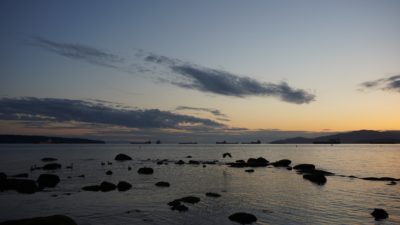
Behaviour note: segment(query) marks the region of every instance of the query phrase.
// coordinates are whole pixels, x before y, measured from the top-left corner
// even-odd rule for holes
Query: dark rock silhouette
[[[395,181],[391,181],[386,185],[396,185],[397,183]]]
[[[377,181],[400,181],[400,179],[389,177],[368,177],[364,178],[360,178],[364,180]]]
[[[132,170],[132,169],[129,165],[128,167],[128,171]]]
[[[86,175],[82,174],[77,177],[81,178],[84,178],[85,176]]]
[[[50,162],[59,160],[56,158],[49,157],[45,157],[40,160],[44,162]]]
[[[98,185],[93,185],[89,186],[86,186],[82,188],[82,190],[87,191],[92,191],[96,192],[100,191],[100,186]]]
[[[213,197],[216,198],[221,197],[221,195],[217,193],[209,192],[205,194],[205,195],[209,197]]]
[[[116,189],[118,187],[114,184],[109,182],[103,181],[100,185],[100,191],[105,192],[111,191]]]
[[[75,221],[68,217],[63,215],[52,215],[54,216],[41,217],[31,218],[27,219],[13,220],[2,222],[1,221],[0,225],[78,225]]]
[[[194,165],[198,165],[201,163],[199,161],[195,160],[189,160],[189,162],[187,163]]]
[[[186,156],[186,158],[193,158],[191,157],[193,156],[190,155]]]
[[[245,170],[245,172],[250,173],[254,172],[254,169],[249,169]]]
[[[374,220],[379,220],[388,218],[389,214],[383,209],[379,208],[375,208],[373,212],[370,214],[376,219]]]
[[[327,181],[326,177],[324,175],[320,174],[306,174],[302,176],[304,177],[303,178],[308,180],[319,185],[322,185],[326,183]]]
[[[182,165],[186,163],[182,160],[177,161],[175,164],[180,165]]]
[[[57,163],[50,163],[45,165],[41,168],[44,170],[52,170],[61,169],[62,165],[61,167],[61,164]]]
[[[129,156],[125,154],[119,153],[121,154],[118,154],[115,158],[116,161],[124,161],[131,160],[133,159]]]
[[[311,171],[315,170],[315,165],[311,164],[299,164],[295,166],[292,168],[298,171],[303,172]]]
[[[231,154],[227,152],[228,153],[223,153],[223,158],[227,157],[231,158],[233,156]]]
[[[1,172],[0,175],[0,181],[5,180],[7,179],[7,175],[6,174]]]
[[[16,174],[11,176],[11,177],[18,178],[27,178],[28,177],[28,173],[19,173],[21,174]]]
[[[155,185],[159,187],[169,187],[170,185],[170,183],[162,181],[158,182],[155,184]]]
[[[230,220],[241,224],[250,224],[257,221],[257,219],[254,215],[247,213],[243,212],[239,212],[231,215],[229,217]]]
[[[120,181],[117,185],[118,192],[119,191],[126,191],[132,188],[132,185],[129,183],[124,181]]]
[[[200,200],[200,198],[193,196],[186,196],[188,197],[184,197],[180,199],[179,200],[179,201],[192,204],[198,203]]]
[[[153,174],[154,172],[155,171],[151,168],[147,167],[141,167],[143,168],[139,168],[137,172],[140,174]]]
[[[291,160],[287,159],[284,159],[271,163],[274,167],[287,167],[291,164]]]
[[[114,173],[112,171],[108,170],[107,172],[106,170],[106,175],[112,175]]]
[[[247,161],[247,166],[252,167],[266,167],[268,165],[269,161],[262,157],[260,157],[256,159],[254,158],[249,158]]]
[[[171,207],[171,210],[176,210],[181,212],[186,211],[188,211],[188,207],[182,204],[178,204],[180,205],[175,205]]]
[[[8,178],[0,180],[0,191],[10,190],[14,190],[18,192],[18,193],[31,194],[36,192],[39,190],[35,181],[34,180],[22,179],[6,179]]]
[[[41,174],[37,180],[37,182],[40,188],[45,188],[47,187],[52,188],[56,186],[60,181],[60,179],[57,175],[51,174]]]

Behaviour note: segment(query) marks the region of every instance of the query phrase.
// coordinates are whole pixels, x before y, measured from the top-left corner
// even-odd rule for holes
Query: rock
[[[60,181],[60,180],[59,176],[52,174],[41,174],[37,180],[37,182],[40,188],[45,188],[47,187],[52,188],[56,186]]]
[[[315,174],[318,174],[326,176],[334,176],[335,174],[331,172],[317,169],[313,170],[309,173]]]
[[[231,167],[238,168],[240,168],[247,167],[247,163],[243,160],[237,160],[236,162],[230,163],[225,163]]]
[[[315,170],[315,165],[311,164],[299,164],[295,166],[294,165],[293,169],[303,172],[306,172]]]
[[[388,218],[389,214],[383,209],[377,208],[375,208],[373,212],[370,214],[376,219],[374,220],[379,220]]]
[[[180,204],[179,205],[175,205],[171,207],[171,210],[176,210],[181,212],[186,211],[188,211],[188,207],[184,206],[186,205]]]
[[[50,163],[45,165],[41,168],[44,170],[54,170],[59,169],[61,168],[61,164],[55,163]]]
[[[77,225],[75,221],[68,217],[63,215],[54,215],[52,216],[31,218],[27,219],[13,220],[2,222],[0,224],[3,225]]]
[[[125,154],[121,154],[123,153],[119,154],[115,157],[116,162],[117,161],[124,161],[131,160],[133,159],[129,156]]]
[[[45,157],[40,160],[43,162],[49,162],[56,161],[59,159],[55,158],[49,157]]]
[[[395,181],[391,181],[386,185],[396,185],[397,183]]]
[[[230,220],[241,224],[250,224],[257,221],[257,219],[254,215],[247,213],[242,212],[238,212],[231,215],[229,217]]]
[[[379,177],[381,178],[375,177],[365,177],[367,178],[362,178],[363,180],[378,181],[400,181],[400,179],[398,179],[390,177]]]
[[[93,191],[97,192],[100,191],[100,186],[98,185],[93,185],[89,186],[86,186],[82,188],[82,190],[87,191]]]
[[[27,178],[28,177],[28,173],[19,173],[21,174],[17,174],[10,177],[21,178]]]
[[[137,172],[140,174],[153,174],[153,172],[154,172],[152,168],[147,167],[144,167],[140,168],[139,169]]]
[[[247,166],[252,167],[266,167],[268,165],[269,161],[262,157],[260,157],[256,159],[252,158],[249,158],[247,161]]]
[[[85,176],[86,175],[82,174],[77,177],[81,178],[84,178]]]
[[[206,193],[206,196],[211,197],[217,198],[222,196],[221,195],[217,193],[210,192]]]
[[[327,181],[326,177],[324,175],[320,174],[306,174],[302,176],[304,177],[303,178],[308,180],[319,185],[322,185],[326,183]]]
[[[108,170],[107,172],[106,170],[106,175],[112,175],[114,173],[112,171]]]
[[[227,157],[231,158],[232,156],[230,153],[226,152],[227,153],[223,153],[223,158]]]
[[[132,188],[132,185],[129,183],[124,181],[120,181],[117,185],[118,192],[119,191],[126,191]]]
[[[159,187],[169,187],[170,185],[170,183],[161,181],[159,183],[158,181],[155,185]]]
[[[249,169],[245,170],[245,172],[250,173],[254,172],[254,169]]]
[[[186,196],[188,197],[184,197],[180,199],[178,199],[179,201],[192,204],[198,203],[200,200],[200,198],[193,196]]]
[[[128,171],[131,171],[132,169],[129,165],[128,167]]]
[[[100,185],[100,191],[105,192],[111,191],[116,189],[118,187],[114,184],[109,182],[103,181]]]
[[[287,159],[284,159],[271,163],[274,167],[287,167],[291,164],[291,160]]]
[[[31,194],[36,192],[39,190],[34,180],[22,179],[3,179],[5,180],[0,180],[0,191],[9,190],[14,190],[18,192],[19,193]]]
[[[168,203],[169,206],[176,206],[181,204],[180,200],[178,199],[176,200],[174,200]]]
[[[286,167],[287,170],[291,170],[294,169],[290,166]]]
[[[189,160],[190,161],[187,163],[191,164],[198,165],[201,163],[199,161],[193,160]]]
[[[177,161],[175,164],[180,165],[182,165],[186,163],[182,160]]]
[[[0,181],[5,180],[7,179],[7,175],[4,173],[0,173]]]
[[[187,156],[185,157],[187,158],[191,158],[193,157],[189,155]]]

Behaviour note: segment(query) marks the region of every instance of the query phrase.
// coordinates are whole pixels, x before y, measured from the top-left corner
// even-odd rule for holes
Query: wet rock
[[[238,160],[235,162],[227,163],[225,164],[231,166],[229,167],[240,168],[247,167],[247,163],[243,160]]]
[[[188,211],[188,207],[182,204],[178,204],[180,205],[175,205],[171,207],[171,210],[176,210],[181,212],[186,211]]]
[[[18,192],[19,193],[31,194],[36,192],[39,190],[34,180],[22,179],[3,179],[5,180],[0,180],[0,191],[9,190],[14,190]]]
[[[359,178],[357,176],[351,175],[347,177],[354,179],[355,178]]]
[[[107,165],[112,165],[112,162],[107,161]]]
[[[231,153],[225,152],[227,153],[223,153],[223,158],[227,157],[231,158],[232,157]]]
[[[308,180],[319,185],[322,185],[326,183],[327,181],[326,177],[324,175],[320,174],[306,174],[302,176],[304,177],[303,178]]]
[[[193,196],[186,196],[188,197],[184,197],[180,199],[179,200],[179,201],[192,204],[198,203],[200,200],[200,198]]]
[[[98,185],[93,185],[89,186],[86,186],[82,188],[82,190],[87,191],[92,191],[96,192],[100,191],[100,186]]]
[[[159,187],[169,187],[170,185],[170,183],[162,181],[158,182],[155,184],[155,185]]]
[[[175,164],[180,165],[182,165],[186,163],[182,160],[177,161]]]
[[[106,170],[106,175],[112,175],[114,173],[112,171],[108,170],[107,172]]]
[[[82,174],[77,177],[81,178],[84,178],[85,176],[86,175]]]
[[[257,221],[257,219],[254,215],[247,213],[243,212],[239,212],[231,215],[229,217],[230,220],[241,224],[250,224]]]
[[[254,172],[254,169],[249,169],[245,170],[245,172],[250,173]]]
[[[62,215],[55,215],[51,216],[43,217],[38,217],[26,219],[14,220],[7,221],[0,223],[2,225],[77,225],[77,223],[69,217]]]
[[[377,181],[400,181],[400,179],[398,179],[390,177],[368,177],[364,178],[360,178],[364,180]]]
[[[132,188],[132,185],[129,183],[124,181],[120,181],[117,185],[118,192],[119,191],[126,191]]]
[[[370,214],[376,219],[374,220],[379,220],[388,218],[389,214],[383,209],[379,208],[375,208],[373,212]]]
[[[305,172],[316,170],[315,169],[315,165],[311,164],[299,164],[295,166],[292,168],[298,171]]]
[[[28,177],[28,173],[19,173],[21,174],[17,174],[10,177],[21,178],[27,178]]]
[[[249,158],[247,161],[247,166],[252,167],[266,167],[268,165],[269,161],[262,157],[260,157],[256,159],[254,158]]]
[[[123,153],[119,154],[115,157],[116,162],[117,161],[124,161],[131,160],[133,159],[129,156],[125,154],[121,154]]]
[[[189,160],[188,164],[189,162],[189,164],[198,165],[200,164],[200,162],[196,160]]]
[[[114,184],[109,182],[103,181],[100,185],[100,191],[105,192],[111,191],[116,189],[118,187]]]
[[[0,181],[5,180],[7,179],[7,175],[4,173],[0,173]]]
[[[287,170],[291,170],[294,169],[290,166],[286,167]]]
[[[397,183],[395,181],[391,181],[386,185],[396,185]]]
[[[180,200],[176,199],[178,200],[174,200],[168,203],[169,206],[176,206],[181,204]]]
[[[49,157],[45,157],[40,160],[43,162],[51,162],[59,160],[56,158]]]
[[[185,157],[187,158],[191,158],[193,157],[189,155],[187,156]]]
[[[132,169],[129,165],[128,167],[128,171],[131,171]]]
[[[52,174],[41,174],[37,180],[37,182],[40,188],[45,188],[47,187],[52,188],[56,186],[60,181],[60,180],[59,176]]]
[[[210,192],[206,193],[206,196],[211,197],[217,198],[222,196],[221,195],[217,193]]]
[[[291,160],[287,159],[284,159],[271,163],[274,167],[287,167],[291,164]]]
[[[62,165],[61,167],[61,164],[57,163],[50,163],[45,165],[41,168],[44,170],[52,170],[61,169]]]
[[[140,174],[153,174],[154,172],[155,171],[151,168],[147,167],[141,167],[143,168],[139,168],[137,172]]]

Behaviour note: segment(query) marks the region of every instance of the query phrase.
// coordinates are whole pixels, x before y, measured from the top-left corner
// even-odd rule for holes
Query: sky
[[[43,0],[35,1],[5,0],[0,3],[0,133],[70,136],[88,137],[114,141],[132,140],[195,141],[212,142],[224,139],[246,141],[259,138],[264,141],[296,136],[314,136],[329,133],[364,129],[383,130],[399,130],[400,66],[400,0],[352,0],[324,1],[317,0],[223,1],[57,1]]]

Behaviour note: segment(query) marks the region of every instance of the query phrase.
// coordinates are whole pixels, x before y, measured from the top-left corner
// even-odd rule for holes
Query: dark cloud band
[[[364,88],[371,89],[378,88],[378,89],[394,91],[400,92],[400,75],[396,75],[392,76],[375,80],[361,83],[361,86]]]

